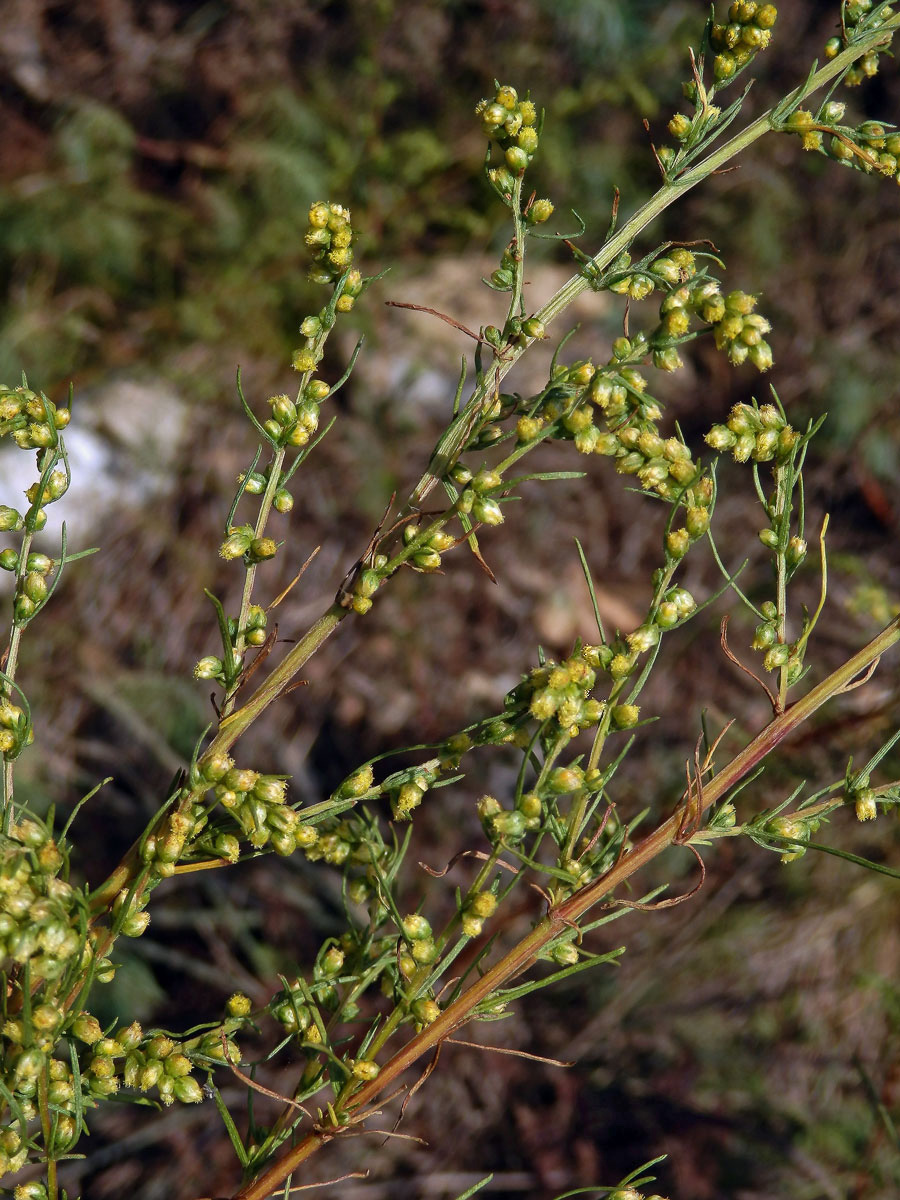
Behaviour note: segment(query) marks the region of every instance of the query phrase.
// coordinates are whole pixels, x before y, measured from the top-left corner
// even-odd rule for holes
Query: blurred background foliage
[[[479,167],[485,149],[472,110],[497,77],[529,90],[548,115],[532,183],[555,202],[561,231],[586,221],[585,250],[599,245],[616,186],[630,212],[658,181],[641,119],[660,143],[708,10],[699,0],[152,0],[5,0],[0,27],[0,379],[27,376],[56,400],[75,382],[75,421],[97,438],[83,451],[92,517],[78,532],[103,552],[73,571],[27,644],[22,680],[38,713],[39,753],[23,761],[23,784],[36,805],[66,807],[107,773],[115,777],[91,808],[89,877],[96,882],[131,842],[210,717],[201,687],[169,680],[214,647],[204,585],[233,597],[236,581],[214,557],[230,493],[253,450],[232,389],[238,361],[254,398],[286,389],[299,320],[323,301],[306,281],[305,228],[308,203],[323,196],[351,206],[366,270],[392,269],[347,322],[368,339],[357,373],[336,403],[342,420],[305,470],[286,549],[264,581],[275,596],[316,543],[324,549],[298,591],[279,611],[284,637],[306,627],[365,544],[392,491],[415,481],[448,405],[461,352],[442,326],[383,307],[388,298],[432,304],[475,326],[497,315],[479,282],[509,235]],[[412,1107],[406,1129],[429,1139],[429,1150],[357,1138],[323,1165],[323,1175],[366,1166],[369,1180],[341,1186],[341,1197],[453,1196],[491,1168],[494,1193],[537,1197],[616,1178],[645,1158],[667,1152],[659,1189],[681,1200],[889,1200],[900,1186],[900,1003],[896,884],[811,855],[789,869],[754,848],[728,844],[713,855],[705,894],[680,910],[615,923],[608,944],[631,947],[615,977],[552,994],[473,1036],[568,1059],[580,1058],[571,1072],[453,1049]],[[897,611],[900,449],[898,188],[802,154],[796,139],[769,139],[656,223],[654,238],[711,239],[728,265],[729,284],[757,292],[774,325],[775,383],[795,425],[826,409],[830,416],[807,487],[812,522],[832,512],[832,617],[818,632],[822,663],[836,662]],[[408,575],[309,665],[308,681],[246,745],[254,766],[294,772],[294,796],[317,798],[363,756],[439,736],[490,710],[533,661],[537,641],[556,654],[591,632],[590,613],[566,529],[585,541],[608,624],[637,625],[661,533],[644,505],[593,463],[588,485],[552,484],[485,546],[497,587],[460,554],[440,580]],[[199,881],[175,879],[97,1011],[183,1028],[240,986],[262,1000],[337,927],[341,905],[325,870],[268,859]],[[715,611],[665,657],[646,709],[661,715],[624,778],[638,807],[664,813],[679,792],[702,706],[720,724],[737,715],[736,737],[763,724],[766,706],[718,652]],[[72,1194],[175,1198],[227,1192],[232,1174],[216,1116],[206,1106],[154,1120],[126,1109],[98,1121],[90,1158],[68,1168]],[[897,668],[792,745],[766,780],[780,798],[806,773],[832,779],[897,718]],[[692,442],[733,403],[765,388],[698,342],[684,371],[656,386]],[[835,25],[837,2],[782,5],[773,48],[760,59],[749,115],[802,79]],[[477,835],[465,795],[424,820],[414,856],[439,867]],[[722,500],[719,515],[733,563],[749,554],[745,587],[768,594],[751,497]],[[898,828],[885,817],[872,828],[836,820],[828,836],[854,852],[897,864]],[[623,311],[596,298],[579,310],[577,352],[605,357]],[[857,117],[900,118],[900,79],[888,60],[878,78],[848,97]],[[532,276],[536,306],[572,269],[565,252],[550,244]],[[716,587],[715,569],[696,552],[685,565],[685,583],[700,597]],[[472,789],[505,785],[500,761]],[[512,920],[511,937],[535,915],[527,907]]]

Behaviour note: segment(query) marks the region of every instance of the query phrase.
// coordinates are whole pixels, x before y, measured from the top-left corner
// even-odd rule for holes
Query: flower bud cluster
[[[308,218],[308,229],[304,240],[311,251],[314,263],[309,272],[310,281],[317,283],[332,284],[351,267],[353,257],[352,250],[353,233],[349,210],[338,204],[319,201],[310,206]],[[354,296],[353,287],[348,292],[346,282],[341,294],[351,301],[347,307],[351,307]],[[361,279],[357,283],[361,288]]]
[[[760,3],[756,0],[734,0],[728,11],[728,24],[713,23],[709,32],[709,42],[715,54],[713,62],[713,75],[717,83],[724,83],[731,79],[751,61],[759,51],[767,47],[771,38],[771,30],[777,18],[777,7],[770,3]]]
[[[263,536],[257,536],[252,526],[247,524],[229,527],[228,535],[219,548],[219,554],[226,562],[242,558],[247,565],[254,565],[274,557],[277,552],[278,546],[274,539]]]
[[[876,171],[900,182],[900,134],[886,127],[881,121],[867,120],[857,127],[838,125],[844,113],[844,104],[829,100],[815,117],[810,110],[796,109],[784,123],[784,129],[801,137],[803,148],[809,151],[816,151],[842,164],[869,174]]]
[[[847,0],[842,6],[842,35],[830,38],[824,47],[825,59],[833,59],[855,40],[860,34],[878,29],[894,14],[894,7],[874,0]],[[849,68],[842,81],[848,86],[859,86],[865,79],[876,76],[879,66],[879,51],[872,49]]]
[[[67,969],[81,960],[84,950],[82,894],[58,876],[65,864],[64,854],[41,821],[28,817],[10,826],[8,834],[0,835],[0,955],[6,971],[28,963],[31,981],[59,979]]]
[[[698,289],[696,300],[700,303],[699,311],[702,318],[712,324],[716,347],[726,352],[730,362],[734,365],[740,365],[749,360],[761,373],[767,370],[774,364],[771,348],[764,336],[771,328],[770,322],[760,314],[753,312],[758,299],[741,291],[733,291],[723,298],[718,293],[718,285],[710,279],[704,288]]]
[[[416,548],[408,561],[413,568],[423,572],[435,572],[441,568],[441,555],[452,548],[456,543],[456,539],[444,529],[438,529],[422,541],[418,540],[423,532],[418,523],[408,523],[403,530],[403,541],[406,546],[417,543]],[[376,579],[371,581],[375,587],[380,586],[381,578],[376,571],[372,571]],[[497,475],[497,487],[502,482]],[[473,500],[473,510],[475,505]]]
[[[808,842],[821,823],[820,819],[813,815],[805,817],[801,811],[790,815],[779,815],[764,821],[761,832],[781,838],[790,838],[802,843]],[[783,848],[780,856],[783,864],[798,860],[806,853],[806,846],[790,844],[787,848]]]
[[[58,564],[43,553],[32,552],[27,557],[24,573],[17,575],[14,603],[14,620],[19,624],[24,625],[33,617],[46,601],[50,593],[53,573]],[[19,554],[11,548],[0,555],[0,564],[13,571],[19,571]],[[63,473],[51,472],[51,479],[58,473],[65,480]],[[53,502],[45,497],[44,503]]]
[[[361,569],[356,572],[351,581],[349,607],[359,615],[363,615],[372,609],[374,595],[386,579],[383,570],[389,560],[385,554],[374,555],[371,567]],[[429,545],[426,549],[433,549],[442,544],[442,539],[437,539],[435,546]],[[421,570],[429,569],[417,564]]]
[[[297,845],[310,861],[322,861],[335,866],[342,866],[350,862],[371,867],[373,858],[378,861],[381,851],[375,851],[375,845],[381,841],[379,835],[371,829],[362,830],[357,822],[349,820],[323,821],[315,826],[302,825],[298,832]]]
[[[198,840],[208,821],[208,815],[204,806],[198,803],[188,812],[172,811],[164,818],[155,831],[148,833],[141,842],[140,853],[142,860],[159,879],[173,876],[177,863],[188,854],[188,843]],[[198,845],[205,845],[204,841],[198,841]]]
[[[261,774],[252,770],[236,767],[228,755],[217,755],[206,764],[203,771],[204,780],[210,785],[214,801],[226,812],[236,828],[236,833],[222,828],[204,829],[204,818],[200,817],[186,834],[178,853],[179,858],[187,840],[189,852],[212,853],[231,862],[236,862],[240,854],[240,838],[246,839],[254,849],[269,847],[282,856],[290,856],[309,836],[298,811],[286,804],[287,779],[282,776]],[[163,826],[162,842],[167,841]]]
[[[307,379],[296,400],[292,400],[285,394],[271,395],[268,401],[272,409],[272,416],[263,422],[263,428],[275,445],[299,448],[306,445],[319,426],[321,405],[330,394],[331,388],[324,380],[315,377]],[[279,503],[275,505],[281,512],[289,511],[293,501],[286,502],[283,493],[284,489],[279,489]],[[295,367],[302,352],[296,352],[294,356]],[[262,477],[263,487],[268,483],[268,475]]]
[[[69,424],[70,412],[68,408],[59,408],[42,394],[36,393],[24,385],[13,388],[0,383],[0,436],[9,435],[19,448],[39,450],[56,447],[59,432]]]
[[[468,896],[461,911],[461,927],[464,934],[469,937],[476,937],[482,933],[485,921],[493,915],[497,907],[497,897],[492,891],[479,891]]]
[[[501,291],[510,291],[514,287],[517,261],[514,245],[509,245],[504,248],[499,268],[493,271],[490,277],[490,282],[494,289]]]
[[[647,267],[627,272],[632,258],[626,250],[612,264],[612,282],[608,285],[610,291],[627,296],[632,299],[644,299],[659,287],[665,290],[682,285],[695,276],[697,271],[694,253],[683,247],[673,247],[663,255],[651,262]]]
[[[400,924],[401,936],[399,943],[402,958],[403,948],[414,964],[414,970],[433,963],[438,956],[439,951],[429,921],[418,912],[403,917]],[[407,974],[401,962],[401,973]]]
[[[14,760],[25,747],[32,744],[34,738],[32,725],[27,714],[23,708],[0,696],[0,751],[8,761]]]
[[[288,1034],[295,1036],[301,1041],[307,1040],[318,1042],[320,1038],[317,1022],[315,1022],[313,1010],[307,1001],[310,992],[302,987],[297,979],[290,988],[285,988],[276,993],[268,1005],[269,1011],[275,1020],[279,1022]]]
[[[802,673],[806,640],[802,637],[792,643],[783,642],[779,631],[778,612],[774,602],[766,601],[759,608],[764,620],[756,627],[752,644],[753,649],[763,653],[763,667],[767,672],[786,668],[788,685],[795,683]],[[795,537],[790,540],[785,556],[790,567],[796,568],[806,555],[806,542],[801,538]],[[759,536],[767,544],[763,534],[771,531],[763,530]]]
[[[651,262],[629,271],[630,257],[626,251],[617,259],[607,277],[609,290],[637,299],[646,297],[659,287],[666,292],[659,309],[660,323],[647,339],[642,333],[633,338],[629,355],[635,362],[639,351],[651,350],[653,365],[659,370],[674,371],[683,365],[676,346],[691,335],[692,318],[696,316],[712,328],[717,348],[726,352],[734,366],[749,361],[761,371],[769,369],[773,362],[771,347],[763,338],[772,327],[765,317],[753,312],[757,299],[737,290],[723,297],[719,282],[706,274],[698,272],[695,255],[685,247],[673,247]],[[629,339],[617,339],[621,344]]]
[[[458,465],[452,476],[455,482],[463,484],[463,489],[456,503],[456,508],[459,513],[469,516],[476,523],[492,526],[502,524],[505,518],[501,507],[495,496],[503,491],[504,485],[501,475],[492,469],[483,469],[473,475],[469,469]]]
[[[0,1177],[6,1174],[19,1171],[28,1161],[28,1148],[24,1145],[20,1129],[14,1125],[0,1126]]]
[[[722,297],[719,281],[705,275],[698,275],[669,290],[660,307],[660,323],[650,337],[654,367],[669,371],[677,369],[683,365],[677,350],[677,344],[689,335],[693,314],[712,327],[717,348],[726,352],[731,363],[738,366],[749,360],[761,372],[770,368],[773,362],[772,351],[764,336],[772,327],[765,317],[753,312],[757,299],[737,290]],[[667,257],[671,260],[677,251],[671,251]]]
[[[104,1035],[97,1019],[84,1010],[76,1017],[71,1030],[73,1036],[90,1047],[90,1055],[81,1070],[81,1087],[93,1099],[102,1099],[116,1094],[123,1087],[143,1093],[154,1091],[163,1104],[200,1102],[203,1097],[202,1087],[192,1073],[197,1064],[225,1061],[220,1031],[211,1031],[182,1043],[160,1032],[145,1035],[138,1021],[119,1029],[114,1036]],[[50,1061],[51,1103],[74,1121],[75,1089],[69,1064],[55,1059]],[[227,1041],[229,1055],[235,1062],[239,1056],[236,1044]]]
[[[247,646],[256,647],[262,646],[266,640],[267,613],[260,605],[251,605],[248,611],[246,623],[243,628],[239,628],[237,620],[233,618],[228,619],[229,635],[233,643],[241,635]],[[220,656],[206,655],[196,663],[193,672],[195,678],[202,680],[215,680],[226,686],[229,681],[228,665]],[[232,676],[241,669],[242,662],[241,656],[235,649],[232,661]]]
[[[480,119],[483,132],[504,151],[505,167],[492,169],[489,173],[492,182],[502,194],[511,194],[515,176],[521,174],[529,165],[538,146],[539,138],[537,126],[538,112],[533,102],[529,99],[520,100],[516,89],[508,85],[501,85],[497,89],[493,99],[482,99],[476,107],[476,114]],[[546,216],[537,219],[546,219],[551,214],[547,211]]]
[[[584,650],[558,663],[549,661],[533,669],[525,679],[508,693],[506,700],[508,710],[526,707],[531,716],[541,722],[552,721],[563,732],[574,738],[580,730],[593,727],[603,715],[605,703],[590,696],[597,677],[588,652]]]
[[[739,403],[733,407],[724,425],[714,425],[705,436],[705,441],[717,452],[731,451],[734,460],[738,462],[755,461],[783,461],[792,453],[800,436],[787,422],[778,408],[772,404],[757,406],[755,401],[751,404]]]

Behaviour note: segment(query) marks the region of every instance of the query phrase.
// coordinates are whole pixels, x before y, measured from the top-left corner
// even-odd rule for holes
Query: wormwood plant
[[[15,799],[15,763],[33,741],[32,716],[18,670],[21,640],[50,598],[66,565],[91,552],[40,548],[47,507],[64,496],[70,479],[63,434],[71,413],[28,385],[0,388],[0,432],[37,459],[26,508],[0,506],[0,527],[18,540],[0,552],[0,565],[15,578],[10,633],[3,660],[0,724],[3,824],[0,840],[0,932],[4,980],[0,1037],[0,1173],[18,1173],[18,1200],[65,1196],[58,1165],[76,1154],[94,1109],[112,1097],[171,1104],[215,1103],[237,1156],[234,1200],[286,1195],[304,1162],[337,1137],[359,1131],[417,1067],[422,1079],[442,1042],[472,1020],[499,1019],[530,992],[619,958],[591,950],[591,932],[631,909],[657,909],[685,898],[623,887],[673,844],[693,854],[702,882],[704,857],[720,838],[743,836],[791,863],[812,847],[854,857],[813,840],[832,814],[849,807],[862,822],[900,803],[900,785],[880,768],[900,729],[837,780],[815,782],[758,808],[739,794],[783,740],[838,694],[865,683],[900,636],[900,617],[823,679],[807,661],[826,594],[826,523],[813,533],[822,597],[812,613],[790,602],[790,585],[809,552],[803,500],[803,463],[821,420],[795,429],[772,387],[763,401],[738,404],[693,447],[666,418],[656,392],[681,365],[680,346],[707,335],[734,366],[770,371],[769,323],[750,294],[722,286],[720,261],[703,243],[651,245],[645,238],[653,217],[765,135],[798,137],[804,149],[865,173],[900,179],[900,134],[881,121],[854,124],[836,90],[876,74],[900,22],[889,4],[843,0],[838,30],[804,82],[726,141],[721,135],[739,119],[747,89],[729,102],[724,95],[773,38],[775,5],[735,0],[723,21],[709,19],[666,144],[654,150],[662,181],[656,194],[620,226],[614,213],[599,250],[585,250],[552,229],[553,203],[530,192],[527,172],[542,137],[543,115],[532,99],[503,82],[475,110],[488,144],[485,175],[512,223],[508,244],[486,284],[509,301],[504,322],[478,330],[472,364],[464,361],[449,423],[406,501],[394,501],[324,613],[283,652],[268,624],[267,561],[291,551],[281,519],[291,512],[295,477],[335,418],[321,428],[324,407],[351,373],[331,382],[318,375],[327,338],[372,282],[354,264],[351,216],[339,203],[313,202],[306,239],[327,303],[300,323],[296,394],[270,396],[265,417],[237,391],[260,445],[240,480],[219,551],[243,576],[233,598],[212,597],[221,646],[198,661],[193,674],[216,688],[216,718],[152,820],[107,880],[87,880],[90,806],[38,817]],[[294,803],[277,763],[247,765],[232,756],[242,734],[294,684],[304,665],[344,620],[362,620],[401,568],[438,575],[445,554],[479,548],[515,524],[513,500],[524,482],[559,477],[519,466],[538,445],[550,440],[571,443],[579,455],[598,455],[646,498],[660,531],[659,562],[646,588],[644,617],[632,631],[598,629],[559,663],[539,655],[497,712],[475,717],[396,771],[381,758],[360,764],[332,794],[306,806]],[[258,1006],[238,992],[205,1023],[180,1033],[126,1024],[103,1028],[91,1011],[95,994],[115,975],[116,942],[145,932],[155,890],[176,873],[232,869],[242,858],[299,854],[340,877],[347,925]],[[701,541],[708,541],[724,575],[723,592],[754,615],[751,669],[771,702],[772,720],[730,758],[721,749],[727,729],[707,730],[687,756],[686,781],[674,781],[672,814],[648,831],[645,816],[617,792],[617,772],[651,714],[638,704],[662,643],[704,606],[678,582],[683,560]],[[466,776],[478,780],[485,748],[500,746],[519,764],[510,793],[478,799],[483,838],[463,855],[450,918],[438,924],[443,888],[406,861],[416,813]],[[509,370],[587,288],[622,298],[625,331],[591,360],[569,361],[561,338],[544,388],[528,397],[500,389]],[[758,604],[748,597],[714,538],[718,455],[741,462],[760,507],[760,539],[772,558],[770,596]],[[297,1065],[293,1086],[271,1124],[228,1110],[219,1087],[236,1077],[265,1092],[268,1067],[283,1055]],[[526,258],[541,237],[564,242],[576,264],[571,280],[535,311],[526,300]],[[545,910],[527,935],[511,946],[493,934],[514,890],[539,889]],[[621,1200],[638,1200],[651,1178],[638,1171],[603,1190]],[[650,299],[658,311],[637,329],[628,302]],[[402,906],[398,898],[418,888],[422,903]]]

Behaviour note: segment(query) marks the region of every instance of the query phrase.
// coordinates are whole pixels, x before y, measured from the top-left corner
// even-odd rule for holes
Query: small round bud
[[[425,965],[432,963],[438,955],[438,949],[432,938],[426,938],[412,942],[411,950],[411,956],[416,964]]]
[[[175,1098],[182,1103],[200,1103],[203,1099],[203,1090],[195,1078],[186,1075],[175,1079],[173,1089]]]
[[[482,919],[490,917],[495,911],[497,907],[497,898],[492,892],[480,892],[469,898],[466,909]]]
[[[72,1034],[79,1040],[90,1046],[94,1045],[103,1036],[101,1027],[98,1020],[89,1013],[82,1012],[75,1019],[71,1027]]]
[[[199,680],[216,679],[222,675],[223,671],[223,665],[222,660],[215,656],[209,655],[198,661],[193,670],[194,677]]]
[[[380,1070],[379,1066],[375,1062],[370,1060],[361,1059],[353,1061],[351,1068],[351,1074],[356,1079],[364,1081],[370,1081],[374,1079],[378,1076]]]
[[[527,828],[525,816],[518,810],[502,811],[496,814],[491,820],[491,830],[499,838],[512,842],[520,840],[525,834]]]
[[[504,522],[504,516],[499,504],[494,499],[484,496],[478,496],[473,499],[471,513],[474,520],[485,525],[495,526]]]
[[[615,705],[611,713],[613,725],[618,729],[625,729],[630,728],[637,724],[640,716],[640,706],[631,704]]]
[[[670,531],[666,536],[666,547],[667,551],[672,558],[681,559],[687,552],[690,547],[691,537],[687,528],[678,529]]]
[[[790,650],[789,646],[783,643],[777,643],[772,645],[765,655],[763,661],[764,670],[773,671],[781,667],[786,665],[790,656]]]
[[[555,945],[550,952],[550,956],[553,961],[562,966],[571,966],[578,962],[579,958],[578,948],[570,941]]]
[[[505,153],[506,164],[510,170],[516,174],[524,172],[530,161],[530,154],[519,146],[513,145],[508,148]]]
[[[584,774],[580,767],[557,767],[552,770],[547,779],[547,786],[554,794],[562,795],[577,791],[583,784]]]
[[[273,558],[277,552],[277,544],[272,538],[264,537],[259,537],[251,540],[248,550],[249,556],[253,562],[261,562]]]
[[[226,560],[233,560],[243,556],[248,550],[253,539],[252,530],[248,528],[232,529],[226,539],[219,548],[220,557]]]
[[[767,622],[757,626],[755,632],[752,644],[753,649],[759,651],[766,650],[775,644],[777,637],[777,632],[774,625]]]
[[[440,1016],[441,1010],[437,1002],[432,999],[422,997],[414,1001],[411,1007],[411,1012],[416,1021],[423,1025],[427,1025],[432,1023]]]
[[[798,536],[794,536],[789,541],[786,552],[786,561],[791,568],[798,566],[803,561],[807,554],[808,548],[806,541],[802,538]]]
[[[20,513],[16,510],[6,505],[0,505],[0,532],[14,532],[19,530],[23,527],[24,521]]]

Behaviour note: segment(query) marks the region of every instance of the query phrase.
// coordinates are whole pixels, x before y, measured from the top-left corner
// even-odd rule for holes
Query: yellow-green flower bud
[[[363,1081],[370,1081],[374,1079],[378,1076],[380,1069],[378,1065],[374,1061],[363,1059],[352,1060],[351,1073],[354,1078]]]
[[[222,660],[215,656],[210,655],[204,657],[198,661],[194,668],[193,673],[194,677],[199,680],[216,679],[222,675],[223,671],[223,665]]]
[[[679,559],[683,558],[690,548],[691,538],[689,531],[685,528],[670,531],[666,536],[666,547],[667,551],[672,558]]]
[[[803,561],[807,554],[808,548],[806,541],[802,538],[798,536],[793,536],[789,542],[786,551],[786,559],[788,566],[792,568],[797,566]]]
[[[752,649],[759,651],[767,650],[775,644],[777,637],[777,630],[773,623],[765,622],[756,627],[752,644]]]
[[[635,662],[632,656],[619,653],[614,655],[606,668],[611,677],[616,680],[625,678],[634,668]]]
[[[497,907],[497,897],[491,892],[479,892],[472,896],[467,903],[466,910],[483,919],[492,916]]]
[[[133,1050],[139,1045],[143,1037],[143,1032],[139,1023],[135,1021],[119,1030],[116,1034],[116,1041],[123,1050]]]
[[[24,520],[20,513],[13,508],[6,505],[0,505],[0,532],[14,532],[23,528]]]
[[[432,999],[421,997],[413,1002],[411,1006],[411,1012],[417,1022],[423,1025],[427,1025],[432,1023],[440,1016],[441,1010],[439,1004]]]
[[[763,660],[764,669],[768,671],[773,671],[787,664],[790,654],[790,648],[785,643],[775,643],[766,653]]]
[[[238,528],[232,528],[227,538],[220,547],[219,551],[220,557],[226,560],[233,560],[243,556],[248,550],[253,540],[253,532],[250,526]]]
[[[530,160],[530,154],[516,144],[507,148],[505,155],[506,164],[509,170],[517,174],[523,173],[529,164]]]
[[[429,937],[412,942],[411,949],[411,956],[416,964],[425,965],[432,963],[437,956],[438,950],[436,945],[432,938]]]
[[[564,795],[578,790],[583,785],[584,774],[580,767],[557,767],[552,770],[547,779],[547,787],[557,795]]]
[[[305,348],[294,350],[292,357],[292,365],[295,370],[302,373],[314,371],[318,361],[316,356],[312,350]]]
[[[632,704],[615,705],[611,712],[613,726],[618,729],[625,729],[630,728],[637,724],[640,716],[640,706]]]
[[[504,516],[499,504],[492,497],[482,496],[474,496],[471,511],[472,516],[475,521],[489,526],[495,526],[504,522]]]
[[[856,793],[855,800],[855,814],[858,821],[863,822],[869,820],[874,820],[877,816],[877,808],[875,792],[870,788],[864,788]]]
[[[538,224],[546,222],[554,212],[554,206],[550,200],[546,198],[542,198],[537,200],[531,205],[526,214],[526,220],[531,224]]]
[[[524,835],[527,829],[526,820],[523,814],[517,810],[499,812],[490,819],[490,828],[494,835],[507,841],[512,842],[520,840]]]
[[[424,938],[429,938],[433,935],[430,924],[426,918],[420,914],[409,914],[401,921],[401,928],[405,937],[409,940],[413,941]]]
[[[251,540],[248,550],[248,555],[252,562],[261,562],[273,558],[277,552],[277,544],[272,538],[264,537],[259,537]]]
[[[146,931],[151,919],[150,914],[146,912],[139,912],[131,915],[121,924],[120,931],[124,936],[134,938],[141,936]]]
[[[424,792],[415,782],[407,782],[401,786],[396,795],[391,802],[392,814],[396,820],[408,820],[413,810],[421,804]]]
[[[71,1027],[72,1034],[79,1040],[90,1046],[94,1045],[103,1036],[101,1027],[98,1020],[88,1012],[82,1012],[75,1019]]]

